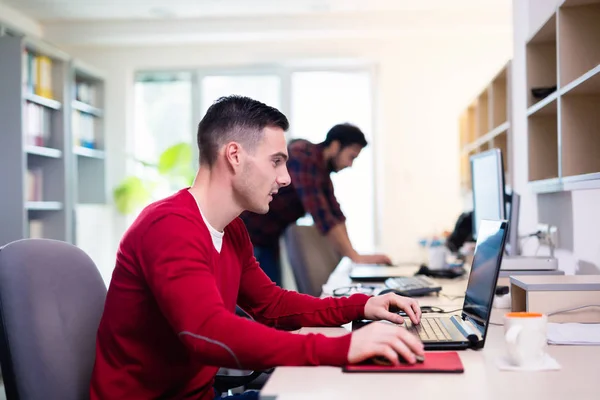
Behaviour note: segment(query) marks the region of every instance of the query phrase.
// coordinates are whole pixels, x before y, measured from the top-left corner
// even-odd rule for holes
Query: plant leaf
[[[113,194],[115,205],[118,211],[123,214],[129,214],[133,212],[137,209],[147,204],[150,199],[150,192],[148,188],[140,178],[133,176],[125,178],[114,190]]]
[[[187,170],[189,169],[192,164],[192,149],[190,143],[178,143],[166,149],[160,156],[158,164],[158,170],[160,174],[167,175],[185,175]]]

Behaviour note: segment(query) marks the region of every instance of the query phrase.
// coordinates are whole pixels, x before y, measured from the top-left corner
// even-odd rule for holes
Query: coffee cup
[[[508,355],[509,362],[514,365],[525,368],[533,368],[538,367],[543,364],[546,353],[547,345],[547,316],[541,313],[525,312],[511,312],[504,315],[504,325],[505,339]]]

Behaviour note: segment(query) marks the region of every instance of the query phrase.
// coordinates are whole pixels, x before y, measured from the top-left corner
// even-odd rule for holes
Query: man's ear
[[[333,153],[338,154],[341,148],[341,144],[339,140],[333,140],[330,144],[329,148],[330,148]]]
[[[243,148],[239,143],[235,142],[230,142],[225,145],[225,156],[228,162],[232,168],[237,169],[240,165],[242,160],[243,154]]]

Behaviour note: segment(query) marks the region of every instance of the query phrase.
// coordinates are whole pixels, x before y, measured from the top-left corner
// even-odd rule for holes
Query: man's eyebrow
[[[282,152],[277,152],[279,153],[276,153],[271,156],[272,158],[281,157],[285,160],[287,161],[288,159],[288,155]]]

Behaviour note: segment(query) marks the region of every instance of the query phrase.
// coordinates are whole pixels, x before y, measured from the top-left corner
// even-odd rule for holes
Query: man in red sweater
[[[215,395],[212,385],[218,368],[261,369],[287,365],[341,365],[360,362],[374,356],[383,356],[398,364],[398,353],[410,362],[415,362],[415,354],[423,355],[423,344],[412,334],[391,324],[375,323],[341,337],[327,337],[317,334],[301,335],[277,329],[293,330],[305,326],[337,326],[359,318],[403,322],[400,316],[388,311],[391,306],[404,310],[415,324],[420,320],[420,308],[414,300],[390,294],[373,297],[358,294],[345,298],[320,299],[279,288],[263,273],[253,255],[253,248],[243,222],[238,217],[243,210],[265,213],[269,210],[269,203],[280,188],[291,183],[286,167],[287,153],[284,133],[288,128],[287,118],[277,110],[248,98],[233,96],[220,99],[210,107],[198,128],[198,143],[201,163],[193,186],[146,207],[125,234],[121,242],[98,333],[95,364],[91,384],[91,399],[212,399]],[[256,320],[243,319],[235,314],[236,303]]]

